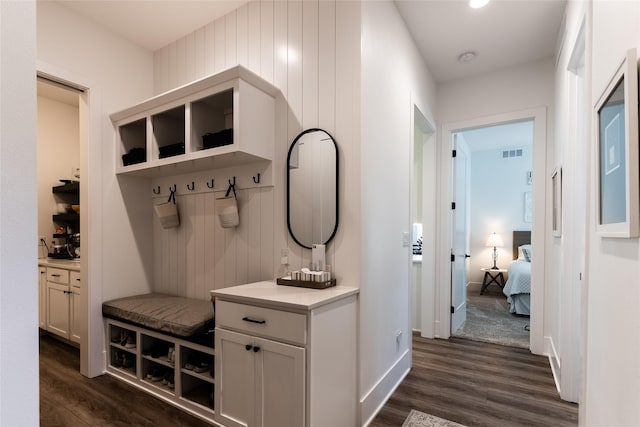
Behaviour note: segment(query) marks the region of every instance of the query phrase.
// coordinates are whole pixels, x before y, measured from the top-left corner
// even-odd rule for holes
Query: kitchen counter
[[[38,266],[47,267],[59,268],[66,269],[72,271],[80,271],[80,259],[66,259],[44,258],[38,258]]]

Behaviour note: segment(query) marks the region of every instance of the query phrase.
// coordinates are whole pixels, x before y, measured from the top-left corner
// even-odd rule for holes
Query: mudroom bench
[[[107,339],[107,373],[143,390],[206,421],[213,422],[214,414],[214,309],[210,301],[156,293],[152,293],[107,301],[102,307]]]

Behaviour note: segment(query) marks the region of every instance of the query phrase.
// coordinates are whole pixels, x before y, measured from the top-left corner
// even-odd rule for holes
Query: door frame
[[[451,299],[451,279],[452,217],[451,203],[453,199],[451,155],[451,144],[453,133],[477,128],[526,120],[533,120],[534,125],[533,154],[533,179],[532,188],[534,196],[534,216],[532,226],[532,245],[540,249],[539,253],[546,254],[546,225],[548,221],[546,185],[547,123],[547,107],[528,109],[445,124],[441,126],[441,141],[439,145],[439,176],[440,180],[438,203],[438,237],[436,296],[436,337],[446,339],[450,337],[451,319],[450,315]],[[544,298],[545,264],[544,256],[534,258],[532,265],[530,339],[530,350],[535,354],[544,354]]]
[[[41,61],[37,61],[37,76],[82,90],[79,96],[79,121],[80,167],[83,185],[80,186],[80,197],[83,207],[83,219],[80,224],[80,231],[82,238],[82,255],[80,260],[82,316],[85,320],[80,332],[80,374],[91,378],[103,374],[106,366],[104,346],[104,328],[101,311],[102,297],[101,281],[102,273],[102,250],[101,243],[103,239],[102,226],[102,164],[101,107],[102,103],[100,87],[90,79]]]

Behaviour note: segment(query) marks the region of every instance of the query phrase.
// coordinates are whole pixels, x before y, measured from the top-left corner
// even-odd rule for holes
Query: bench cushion
[[[211,302],[207,300],[201,300],[158,293],[149,294],[139,295],[112,300],[103,303],[102,310],[104,316],[132,323],[180,337],[190,337],[205,332],[214,325],[214,310]]]

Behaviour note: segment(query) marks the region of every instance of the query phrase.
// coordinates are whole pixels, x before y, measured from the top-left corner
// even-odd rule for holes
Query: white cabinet
[[[70,302],[69,307],[70,311],[69,316],[69,339],[74,342],[80,343],[80,336],[82,325],[81,294],[81,282],[80,273],[75,271],[70,271]]]
[[[48,267],[44,269],[46,272],[45,299],[41,298],[41,302],[45,301],[46,307],[44,311],[41,306],[41,316],[46,310],[46,320],[45,329],[49,332],[70,340],[80,344],[81,312],[80,308],[81,300],[81,289],[80,274],[79,272],[58,268]]]
[[[358,290],[354,288],[338,287],[322,290],[279,286],[272,282],[258,282],[211,291],[216,298],[216,391],[215,396],[216,422],[227,427],[299,427],[350,426],[357,424],[356,349],[356,303]]]
[[[46,298],[47,292],[47,284],[46,267],[39,267],[39,291],[38,295],[39,299],[39,327],[44,330],[46,330],[47,318],[47,302]]]
[[[216,332],[216,345],[219,361],[217,375],[218,399],[216,420],[226,426],[231,427],[260,426],[271,427],[304,426],[305,383],[304,378],[305,348],[289,345],[270,340],[258,338],[250,335],[231,332],[219,328]]]
[[[239,65],[157,96],[127,109],[110,115],[116,129],[116,173],[149,176],[174,175],[201,170],[207,170],[273,159],[275,136],[275,97],[279,91],[272,85],[246,68]]]

